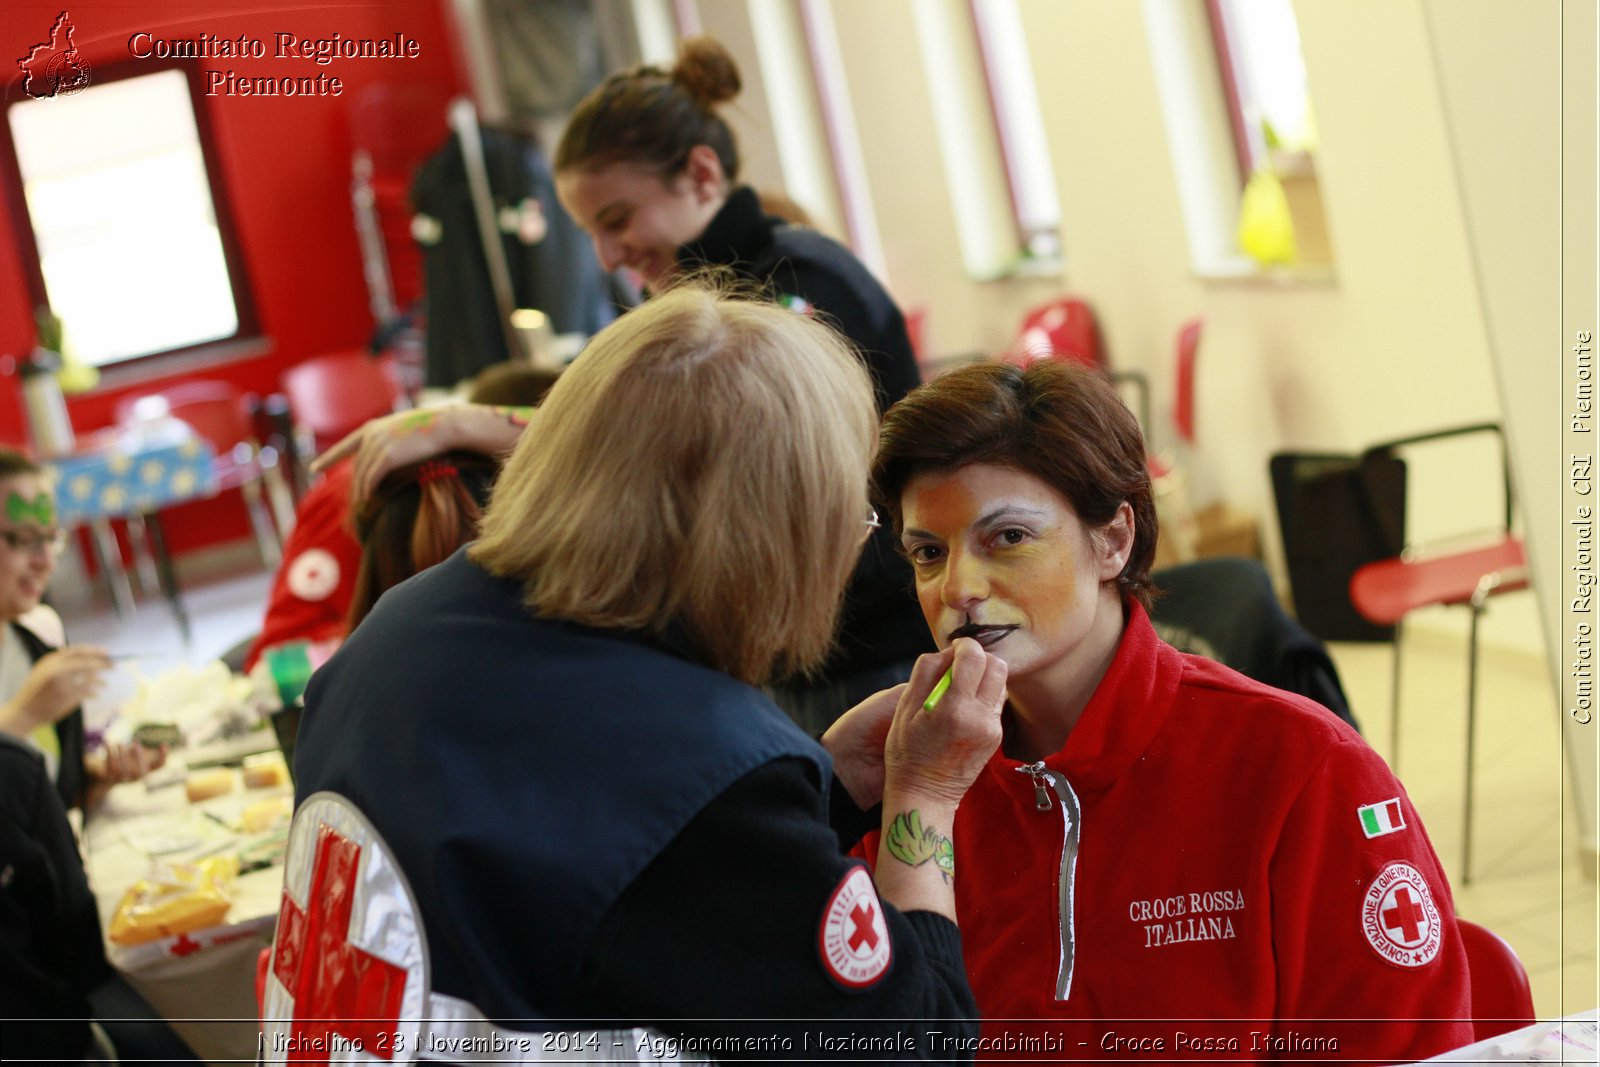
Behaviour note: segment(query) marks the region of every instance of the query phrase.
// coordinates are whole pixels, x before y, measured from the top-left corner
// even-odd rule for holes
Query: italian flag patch
[[[1399,798],[1392,799],[1358,808],[1358,815],[1365,837],[1369,839],[1386,835],[1404,829],[1405,825]]]

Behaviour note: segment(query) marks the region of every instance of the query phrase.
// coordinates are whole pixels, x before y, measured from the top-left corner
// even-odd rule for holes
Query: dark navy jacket
[[[972,1013],[955,926],[936,914],[884,911],[897,952],[893,968],[870,990],[847,993],[829,981],[816,955],[817,927],[831,892],[851,869],[827,820],[830,759],[759,692],[639,636],[532,618],[521,604],[521,585],[492,577],[462,553],[389,591],[332,660],[312,677],[297,745],[295,773],[298,796],[331,789],[364,811],[392,848],[415,894],[427,934],[434,990],[467,1000],[500,1025],[541,1030],[538,1020],[603,1019],[684,1033],[722,1018],[958,1018]]]

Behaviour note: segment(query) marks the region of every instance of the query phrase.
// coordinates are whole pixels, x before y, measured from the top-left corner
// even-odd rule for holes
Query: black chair
[[[1262,565],[1253,559],[1223,557],[1194,561],[1157,571],[1151,576],[1160,593],[1150,617],[1161,638],[1181,650],[1211,658],[1257,681],[1311,698],[1359,730],[1334,665],[1321,640],[1287,614],[1279,602],[1269,576]]]
[[[1405,543],[1406,462],[1393,455],[1366,457],[1327,453],[1282,453],[1272,456],[1269,465],[1295,616],[1303,626],[1325,641],[1393,641],[1394,627],[1373,623],[1355,610],[1349,595],[1350,579],[1363,564],[1398,555]]]

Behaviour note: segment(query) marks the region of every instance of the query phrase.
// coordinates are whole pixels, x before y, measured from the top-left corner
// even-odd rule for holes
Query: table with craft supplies
[[[167,765],[141,781],[116,785],[87,820],[83,837],[87,872],[98,904],[109,960],[203,1060],[253,1062],[259,1033],[254,986],[257,956],[272,938],[281,900],[282,860],[293,799],[287,771],[269,728],[195,749],[173,751]]]

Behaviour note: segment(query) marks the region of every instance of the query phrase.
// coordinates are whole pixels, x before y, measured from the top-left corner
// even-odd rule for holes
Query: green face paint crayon
[[[923,709],[929,712],[933,711],[950,686],[953,674],[953,665],[942,676],[923,703]]]

